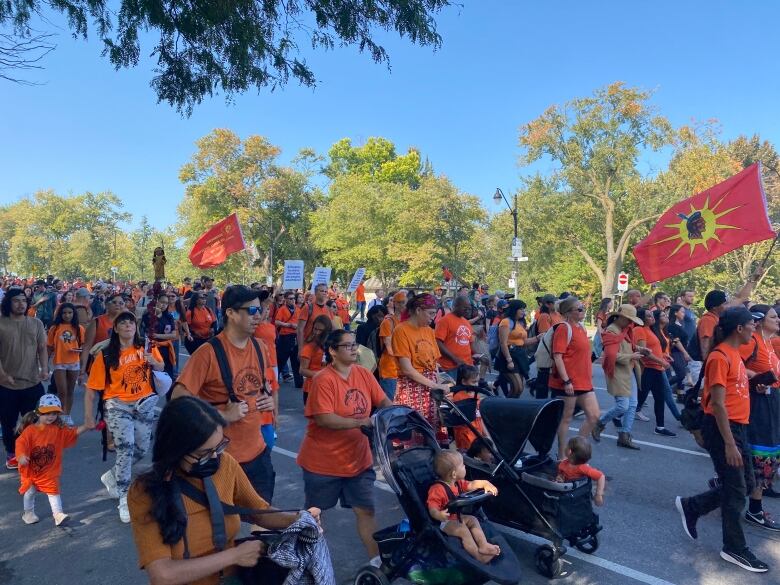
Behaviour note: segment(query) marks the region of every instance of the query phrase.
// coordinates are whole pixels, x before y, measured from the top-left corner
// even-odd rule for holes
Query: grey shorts
[[[335,507],[339,502],[344,509],[353,507],[374,510],[374,483],[376,475],[372,467],[365,471],[354,477],[341,477],[316,474],[303,469],[305,500],[305,508],[316,507],[325,510]]]

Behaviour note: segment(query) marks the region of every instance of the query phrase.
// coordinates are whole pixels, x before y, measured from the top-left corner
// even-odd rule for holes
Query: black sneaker
[[[780,524],[773,520],[770,514],[765,511],[755,514],[751,513],[748,509],[745,514],[745,518],[748,523],[759,526],[771,531],[780,532]]]
[[[780,492],[775,491],[772,486],[763,490],[763,495],[764,497],[775,498],[780,498]]]
[[[669,437],[675,437],[678,435],[677,434],[669,430],[664,427],[657,427],[654,429],[654,433],[658,435]]]
[[[711,490],[715,490],[720,488],[722,484],[718,476],[713,478],[708,479],[708,486]]]
[[[683,498],[677,495],[675,502],[675,506],[680,514],[682,521],[682,525],[685,532],[690,538],[695,540],[698,537],[696,525],[698,518],[699,517],[690,510],[687,503],[687,498]]]
[[[768,571],[768,566],[764,563],[756,558],[748,548],[746,548],[739,553],[723,550],[720,553],[721,558],[742,568],[748,571],[758,573],[763,573]]]

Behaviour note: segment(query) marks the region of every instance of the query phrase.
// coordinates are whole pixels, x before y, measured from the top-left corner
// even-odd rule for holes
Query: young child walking
[[[476,400],[477,404],[473,419],[471,423],[480,433],[484,435],[484,429],[478,405],[483,395],[478,392],[481,390],[479,386],[479,368],[471,365],[463,364],[457,368],[457,378],[456,385],[451,388],[452,396],[452,400],[456,403],[467,400]],[[454,428],[454,436],[457,449],[464,451],[468,449],[477,437],[465,423]]]
[[[431,517],[440,522],[442,531],[446,534],[460,538],[464,549],[473,557],[483,563],[487,563],[500,554],[500,547],[488,542],[477,518],[467,515],[447,514],[446,509],[452,497],[476,489],[483,489],[490,494],[497,495],[497,488],[486,480],[465,481],[466,471],[462,455],[456,451],[444,450],[437,453],[434,462],[434,471],[439,479],[428,489],[427,504]]]
[[[582,437],[577,436],[571,438],[568,442],[565,453],[567,457],[559,462],[558,473],[556,481],[561,482],[566,482],[588,477],[597,482],[596,491],[593,497],[594,503],[599,506],[603,506],[603,499],[606,482],[606,478],[603,472],[587,464],[592,455],[592,449],[589,441]]]
[[[62,471],[62,461],[63,449],[73,446],[76,442],[78,436],[88,429],[84,426],[76,428],[65,425],[60,417],[63,411],[59,398],[52,394],[44,394],[40,399],[36,410],[28,413],[22,418],[19,435],[16,441],[16,455],[18,460],[21,483],[19,491],[23,496],[24,511],[21,519],[27,524],[33,524],[39,521],[34,509],[36,492],[45,493],[48,497],[55,524],[59,526],[69,518],[63,511],[59,487],[59,481]]]

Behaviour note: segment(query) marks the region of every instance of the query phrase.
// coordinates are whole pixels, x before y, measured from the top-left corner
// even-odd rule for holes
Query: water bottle
[[[399,525],[398,529],[400,533],[405,533],[410,531],[411,529],[409,520],[406,518],[404,518]]]

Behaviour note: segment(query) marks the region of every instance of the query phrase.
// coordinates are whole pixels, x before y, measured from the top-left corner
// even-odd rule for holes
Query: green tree
[[[627,87],[621,83],[614,83],[595,92],[593,97],[579,98],[569,101],[563,107],[551,106],[537,119],[521,127],[519,143],[523,150],[520,161],[523,166],[546,158],[557,166],[544,182],[547,192],[561,198],[555,214],[546,218],[546,225],[559,236],[558,245],[574,251],[580,255],[597,278],[604,296],[611,294],[627,253],[638,229],[659,216],[666,203],[650,179],[643,177],[638,169],[639,157],[647,150],[656,150],[672,142],[673,133],[670,124],[649,105],[650,93]]]
[[[333,48],[338,45],[351,45],[369,53],[375,62],[389,63],[389,56],[377,40],[377,29],[393,31],[417,44],[436,48],[442,43],[433,17],[450,4],[450,0],[271,0],[239,0],[232,2],[177,2],[170,0],[123,0],[116,5],[105,0],[16,0],[0,3],[0,24],[12,29],[19,40],[9,45],[24,43],[41,37],[36,29],[48,26],[47,12],[63,13],[74,36],[86,38],[90,28],[104,47],[103,53],[117,69],[137,66],[142,53],[153,55],[157,61],[152,86],[160,101],[165,101],[188,115],[203,98],[220,91],[229,98],[250,88],[279,87],[292,79],[308,86],[316,85],[316,76],[300,54],[300,41],[316,50]],[[30,58],[23,53],[19,59],[20,67]],[[142,39],[153,44],[142,51]]]
[[[355,175],[371,181],[403,184],[413,188],[419,187],[422,177],[432,175],[432,168],[429,161],[421,162],[420,153],[411,147],[405,155],[398,156],[394,144],[385,138],[370,137],[363,146],[353,146],[349,138],[341,139],[331,147],[328,154],[329,163],[323,170],[324,174],[331,179],[346,175]]]

